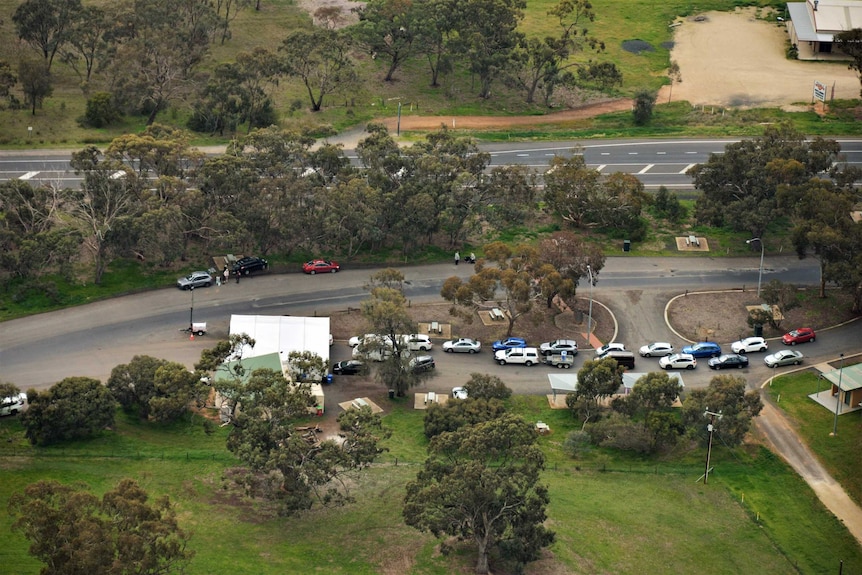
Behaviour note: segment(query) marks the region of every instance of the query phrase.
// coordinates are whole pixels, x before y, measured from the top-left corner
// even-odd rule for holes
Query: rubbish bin
[[[395,390],[393,389],[389,389],[388,392],[389,399],[394,399],[395,397]]]
[[[624,240],[623,247],[623,251],[626,252],[630,252],[631,246],[631,241],[629,240]]]
[[[763,335],[763,325],[761,324],[755,324],[754,327],[754,336],[758,337],[762,337]]]

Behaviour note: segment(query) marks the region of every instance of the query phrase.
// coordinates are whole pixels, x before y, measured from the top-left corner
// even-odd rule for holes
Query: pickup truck
[[[526,348],[513,348],[505,350],[500,350],[495,353],[495,359],[500,365],[515,364],[522,364],[528,367],[541,362],[540,354],[536,348],[524,347]]]

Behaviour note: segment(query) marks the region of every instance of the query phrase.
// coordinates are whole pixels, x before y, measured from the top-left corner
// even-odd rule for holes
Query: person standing
[[[225,265],[224,268],[223,273],[224,279],[224,283],[227,284],[229,280],[230,273],[229,269],[227,265]]]
[[[235,272],[235,280],[238,285],[240,282],[240,277],[241,273],[239,269],[236,269]]]
[[[456,250],[454,258],[456,267],[459,263],[460,259],[460,255],[458,251],[457,252]]]

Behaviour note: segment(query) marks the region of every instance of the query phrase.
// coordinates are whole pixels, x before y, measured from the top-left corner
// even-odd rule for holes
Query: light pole
[[[710,412],[707,406],[703,416],[710,416],[710,422],[707,427],[709,435],[707,456],[704,476],[704,484],[708,484],[708,477],[710,470],[711,451],[714,428],[716,418],[721,419],[722,417],[722,412]]]
[[[841,388],[843,372],[844,355],[842,352],[840,355],[840,366],[839,370],[838,391],[836,397],[836,406],[833,427],[832,436],[837,436],[837,429],[838,417],[840,413],[841,397]]]
[[[592,294],[593,282],[593,278],[590,265],[586,266],[588,272],[590,285],[589,298],[588,323],[587,338],[587,342],[589,346],[591,343],[591,331],[592,317],[591,319],[593,298]]]
[[[191,333],[193,333],[193,318],[194,296],[194,285],[190,286],[191,298],[189,331]]]
[[[760,243],[761,250],[761,254],[759,271],[757,291],[757,297],[760,297],[761,289],[761,283],[763,270],[764,254],[764,246],[763,242],[760,237],[756,237],[748,240],[746,240],[746,244],[750,244],[755,241]]]

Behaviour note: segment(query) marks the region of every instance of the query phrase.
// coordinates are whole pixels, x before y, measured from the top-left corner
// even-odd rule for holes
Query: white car
[[[659,366],[665,370],[676,369],[687,369],[691,370],[696,368],[697,364],[697,361],[695,357],[689,354],[673,354],[671,355],[662,357],[659,361]]]
[[[0,416],[11,415],[15,415],[24,410],[27,403],[27,394],[22,392],[19,394],[3,398],[0,402]]]
[[[655,342],[641,347],[639,350],[639,354],[643,357],[657,357],[670,355],[674,353],[674,348],[670,343],[662,342]]]
[[[626,349],[624,343],[612,342],[603,345],[595,350],[595,354],[597,359],[601,358],[608,353],[612,351],[625,351]]]
[[[764,363],[771,368],[788,365],[798,365],[802,363],[803,355],[802,353],[794,350],[781,350],[777,352],[769,355],[764,358]]]
[[[348,345],[353,348],[357,347],[361,343],[365,340],[370,340],[376,337],[375,334],[366,334],[362,336],[355,336],[351,337],[348,341]]]
[[[433,344],[428,335],[422,334],[412,334],[408,336],[402,336],[407,345],[407,348],[411,351],[431,351]]]
[[[469,338],[460,338],[453,340],[447,341],[442,344],[442,348],[444,352],[455,353],[468,353],[472,354],[480,352],[481,348],[481,344],[480,341]]]
[[[468,398],[468,391],[463,387],[459,386],[452,389],[452,397],[455,399],[459,399],[463,400]]]
[[[740,354],[751,352],[755,352],[766,351],[768,348],[768,343],[763,337],[749,337],[738,341],[731,343],[731,349],[733,353]]]

